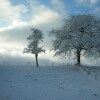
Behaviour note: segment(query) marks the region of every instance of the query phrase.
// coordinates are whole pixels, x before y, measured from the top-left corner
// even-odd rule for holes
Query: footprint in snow
[[[39,79],[35,78],[34,81],[37,81]]]
[[[13,86],[10,86],[10,88],[13,88]]]
[[[53,78],[57,79],[59,77],[56,76]]]
[[[64,87],[60,86],[57,85],[57,88],[62,89],[64,89]]]
[[[8,80],[5,80],[5,82],[11,82],[13,81]]]
[[[34,78],[30,75],[25,75],[26,78]]]
[[[97,96],[97,94],[92,94],[93,96]]]
[[[6,99],[11,99],[11,97],[10,96],[6,96]]]

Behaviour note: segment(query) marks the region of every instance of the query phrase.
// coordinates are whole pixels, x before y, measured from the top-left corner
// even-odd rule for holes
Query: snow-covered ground
[[[93,77],[94,75],[95,80],[99,82],[100,84],[100,66],[92,66],[90,69],[90,75],[91,73]]]
[[[26,67],[19,66],[21,67],[13,66],[0,66],[0,100],[100,100],[100,87],[88,77],[86,76],[88,75],[84,74],[79,70],[72,66],[60,67],[42,67],[38,68]]]
[[[89,71],[89,77],[91,78],[100,85],[100,66],[83,66],[83,70],[85,68],[87,70],[83,71],[88,74]]]

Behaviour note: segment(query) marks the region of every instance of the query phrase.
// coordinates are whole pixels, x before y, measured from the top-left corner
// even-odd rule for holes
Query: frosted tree
[[[94,16],[92,15],[74,15],[76,16],[71,16],[67,19],[65,21],[62,27],[56,29],[52,29],[50,32],[50,35],[54,36],[55,38],[53,41],[53,48],[56,52],[55,54],[56,56],[61,55],[62,55],[66,56],[67,54],[71,55],[72,54],[76,55],[77,60],[77,64],[80,65],[81,61],[80,62],[81,58],[81,54],[91,54],[96,51],[96,52],[98,51],[99,52],[100,50],[98,49],[100,46],[100,20]]]
[[[29,40],[29,44],[27,48],[24,49],[24,53],[29,53],[34,54],[36,59],[36,63],[37,67],[39,66],[38,63],[38,54],[42,52],[45,52],[45,50],[41,48],[44,46],[40,47],[39,45],[42,41],[43,43],[43,35],[41,31],[42,30],[40,30],[36,28],[33,28],[31,29],[32,33],[27,39]]]

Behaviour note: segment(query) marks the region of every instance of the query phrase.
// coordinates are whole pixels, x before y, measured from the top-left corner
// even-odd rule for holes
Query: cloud
[[[83,7],[87,7],[87,9],[88,13],[93,14],[97,16],[100,16],[100,12],[99,14],[100,10],[100,6],[99,8],[100,4],[100,0],[76,0],[76,1],[79,5],[79,6]],[[89,11],[88,12],[88,10],[89,10]]]
[[[26,20],[23,21],[22,18],[13,18],[13,21],[11,22],[10,23],[8,26],[0,28],[0,34],[3,38],[7,39],[7,43],[9,41],[17,41],[17,42],[22,39],[23,42],[23,36],[24,38],[30,34],[30,28],[34,27],[39,28],[43,31],[45,31],[45,32],[52,27],[55,27],[60,25],[62,21],[62,19],[63,19],[61,15],[55,11],[52,10],[54,9],[51,9],[44,5],[39,3],[40,2],[37,2],[33,1],[32,3],[31,1],[30,7],[31,5],[31,9],[27,9],[32,11],[31,12],[30,11],[29,16],[31,15],[30,19]]]
[[[52,4],[53,4],[58,7],[64,9],[65,5],[64,4],[61,0],[51,0]]]
[[[68,16],[68,11],[66,9],[67,6],[65,6],[64,2],[61,1],[63,0],[51,0],[51,2],[53,5],[55,10],[60,13],[63,17]],[[67,3],[65,4],[67,5]]]
[[[57,25],[61,22],[62,18],[62,15],[61,15],[56,11],[55,10],[50,8],[43,4],[40,4],[38,1],[34,0],[35,1],[31,1],[30,5],[31,3],[30,7],[31,5],[31,18],[30,23],[35,26],[35,25],[38,26],[36,25],[40,26],[38,25],[42,26],[40,25],[44,26],[42,25],[46,26],[45,25],[49,27],[49,26],[54,24],[55,25],[56,24]]]
[[[0,16],[0,20],[2,20],[6,22],[11,22],[15,20],[16,19],[22,18],[21,17],[22,13],[26,12],[26,7],[23,5],[18,5],[16,6],[12,5],[11,1],[9,0],[0,0],[0,14],[1,12]]]
[[[97,7],[95,8],[90,12],[98,16],[100,16],[100,7]]]
[[[100,3],[100,0],[76,0],[77,3],[82,6],[91,6],[89,7],[96,5],[99,1]]]
[[[5,22],[6,24],[7,25],[0,28],[0,45],[1,49],[0,53],[4,53],[8,55],[8,54],[11,55],[15,54],[16,55],[21,55],[22,53],[23,48],[27,46],[27,42],[26,40],[27,36],[31,33],[30,28],[35,27],[41,29],[46,35],[50,28],[60,26],[62,22],[63,16],[58,12],[53,9],[50,8],[43,4],[42,4],[35,0],[31,1],[28,6],[22,5],[22,4],[14,6],[11,2],[11,0],[2,0],[2,4],[0,7],[0,13],[2,13],[3,13],[3,15],[1,14],[0,16],[0,20],[6,21]],[[46,49],[49,50],[50,46],[50,44],[48,47],[49,37],[47,37],[45,38],[45,42],[44,44]],[[23,17],[23,12],[26,15],[24,16]],[[51,57],[49,53],[48,52],[50,58]],[[24,18],[27,17],[29,18]],[[53,56],[52,53],[51,55]],[[2,12],[6,12],[4,13]],[[26,19],[28,20],[25,20]]]

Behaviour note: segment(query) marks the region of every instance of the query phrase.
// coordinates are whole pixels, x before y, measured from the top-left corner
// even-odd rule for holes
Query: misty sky
[[[45,49],[46,49],[46,54],[41,54],[40,57],[46,58],[53,59],[53,50],[51,53],[50,50],[51,48],[49,39],[48,34],[48,32],[51,28],[56,27],[60,27],[58,26],[62,25],[63,19],[67,18],[69,15],[76,14],[80,14],[84,13],[86,14],[88,13],[93,14],[97,16],[100,16],[100,0],[0,0],[0,55],[2,54],[14,56],[26,56],[26,55],[22,53],[24,47],[27,47],[27,43],[28,43],[26,40],[27,36],[31,33],[30,30],[32,27],[41,29],[45,36],[45,39],[43,44]]]

